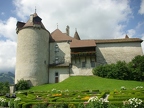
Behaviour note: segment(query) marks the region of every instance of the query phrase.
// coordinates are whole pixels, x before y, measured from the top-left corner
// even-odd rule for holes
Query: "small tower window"
[[[59,50],[59,48],[57,44],[55,46],[55,52],[58,52]]]
[[[59,59],[57,55],[55,58],[55,64],[58,64],[59,63]]]
[[[44,64],[46,64],[46,60],[45,59]]]

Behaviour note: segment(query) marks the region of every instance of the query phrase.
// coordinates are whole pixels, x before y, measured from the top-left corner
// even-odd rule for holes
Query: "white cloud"
[[[33,0],[27,1],[29,0],[24,0],[18,1],[20,0],[14,0],[14,2],[17,8],[16,12],[17,14],[21,19],[22,20],[26,21],[29,15],[33,13],[34,13],[34,9],[36,5],[38,15],[43,19],[43,22],[47,29],[51,32],[56,29],[56,25],[58,22],[59,28],[59,29],[65,32],[65,29],[66,25],[70,25],[70,35],[73,36],[76,27],[79,33],[79,34],[82,39],[99,38],[115,38],[124,37],[123,28],[125,27],[124,23],[122,24],[121,25],[121,21],[126,23],[131,16],[131,9],[130,9],[128,0],[123,0],[119,1],[115,0],[68,0],[45,0],[41,1],[37,0]]]
[[[144,0],[141,0],[141,3],[139,11],[140,14],[144,14]]]
[[[15,67],[16,55],[16,42],[15,42],[8,40],[6,41],[0,41],[0,72],[3,72],[14,71]]]
[[[134,29],[131,29],[127,31],[127,34],[130,38],[134,36],[136,32],[135,31]]]
[[[16,30],[15,32],[16,26],[16,22],[17,22],[16,18],[12,17],[11,17],[6,21],[4,21],[0,20],[0,28],[1,26],[0,31],[0,37],[4,37],[14,41],[16,41]]]
[[[11,16],[8,20],[4,21],[0,20],[0,28],[1,26],[0,31],[0,72],[4,72],[13,71],[13,73],[15,69],[16,53],[16,30],[15,32],[16,26],[16,22],[17,22],[16,18],[12,17]]]

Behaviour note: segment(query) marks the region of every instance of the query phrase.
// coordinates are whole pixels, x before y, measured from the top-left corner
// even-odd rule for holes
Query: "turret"
[[[17,48],[16,63],[15,79],[15,83],[17,83],[17,81],[22,79],[27,80],[31,83],[32,86],[39,85],[46,83],[48,83],[48,68],[49,48],[49,38],[50,34],[48,30],[46,30],[46,29],[41,21],[43,20],[36,14],[38,13],[35,13],[31,15],[28,21],[26,23],[22,22],[17,22],[17,25],[16,32],[18,36]]]

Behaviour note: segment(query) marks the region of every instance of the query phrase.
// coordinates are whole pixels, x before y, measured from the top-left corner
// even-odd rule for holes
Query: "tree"
[[[2,95],[6,93],[9,93],[9,82],[0,82],[0,95]]]

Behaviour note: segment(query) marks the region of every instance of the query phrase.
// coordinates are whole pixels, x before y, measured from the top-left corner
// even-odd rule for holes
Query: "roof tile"
[[[57,29],[51,33],[50,41],[52,42],[56,42],[54,41],[58,42],[65,41],[72,40],[73,38],[69,36],[65,33],[63,33],[58,29]]]
[[[72,42],[70,42],[70,47],[73,48],[87,47],[95,47],[96,45],[95,41],[93,40],[72,40]]]

